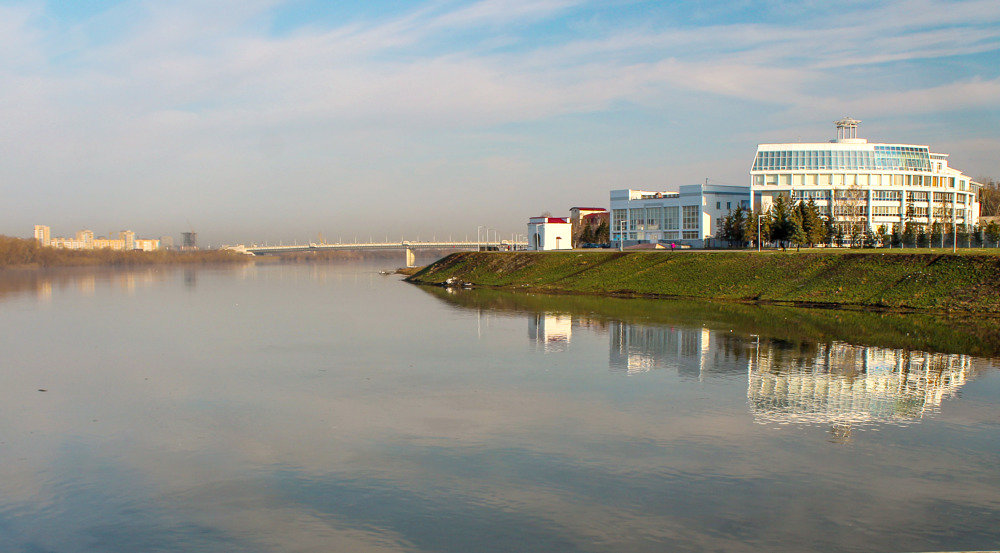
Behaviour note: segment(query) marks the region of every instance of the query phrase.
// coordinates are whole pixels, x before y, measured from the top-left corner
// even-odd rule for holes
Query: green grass
[[[968,251],[955,255],[937,250],[852,250],[819,250],[756,253],[747,251],[719,252],[464,252],[441,259],[410,278],[415,282],[439,284],[452,277],[479,285],[553,292],[705,298],[796,304],[824,304],[834,306],[874,306],[885,309],[1000,313],[1000,254],[994,250]]]

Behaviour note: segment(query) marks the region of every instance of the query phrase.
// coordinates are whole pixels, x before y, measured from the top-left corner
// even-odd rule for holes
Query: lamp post
[[[757,240],[758,252],[762,251],[761,250],[761,243],[762,239],[761,234],[761,223],[764,216],[765,215],[761,214],[756,218],[758,219],[757,230]]]

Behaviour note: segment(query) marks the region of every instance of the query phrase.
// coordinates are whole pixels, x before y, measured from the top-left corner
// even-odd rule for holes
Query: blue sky
[[[919,143],[949,154],[952,165],[974,176],[1000,176],[1000,2],[668,2],[547,0],[523,1],[340,2],[259,0],[120,1],[0,2],[0,170],[1,234],[27,236],[35,223],[49,224],[59,236],[87,227],[100,234],[127,227],[144,236],[175,235],[192,225],[210,243],[313,240],[320,231],[327,238],[474,235],[477,224],[522,233],[527,217],[546,211],[561,215],[574,205],[607,205],[609,190],[622,187],[665,190],[696,182],[745,183],[757,142],[828,140],[833,134],[832,121],[846,114],[863,120],[860,134],[874,141]]]

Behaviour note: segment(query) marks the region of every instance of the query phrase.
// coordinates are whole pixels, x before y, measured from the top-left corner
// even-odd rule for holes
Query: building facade
[[[787,195],[795,202],[812,200],[843,230],[850,232],[877,232],[883,225],[887,232],[901,231],[904,224],[974,226],[978,223],[979,206],[977,198],[978,185],[960,171],[949,167],[946,154],[932,153],[927,145],[871,143],[857,136],[858,120],[846,118],[835,122],[838,138],[829,142],[759,144],[750,173],[750,196],[754,207],[767,211],[777,195]]]
[[[95,237],[92,230],[79,230],[73,238],[63,237],[52,237],[50,227],[43,225],[35,225],[34,230],[35,238],[41,246],[65,249],[83,250],[100,249],[120,250],[124,251],[133,250],[154,251],[160,249],[160,241],[156,239],[138,239],[135,232],[128,230],[118,232],[117,238]]]
[[[531,217],[528,224],[528,250],[537,251],[560,250],[572,249],[572,226],[568,219],[555,217]]]
[[[610,191],[611,215],[610,231],[612,243],[623,242],[627,245],[642,243],[670,243],[685,244],[695,247],[704,247],[716,233],[718,220],[741,205],[748,209],[751,188],[743,186],[707,184],[680,186],[677,192],[653,192],[628,189]]]

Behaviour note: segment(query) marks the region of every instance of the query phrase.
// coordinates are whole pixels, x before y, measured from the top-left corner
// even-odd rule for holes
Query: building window
[[[628,230],[633,231],[637,230],[642,230],[643,225],[642,222],[644,218],[644,208],[629,208],[629,215]]]
[[[698,239],[698,231],[683,231],[682,236],[683,239]]]
[[[626,213],[627,213],[625,209],[613,209],[612,212],[611,231],[618,233],[622,230],[622,225],[626,220]]]
[[[901,191],[878,190],[874,190],[873,193],[873,200],[880,201],[897,201],[901,199]]]
[[[677,206],[669,206],[664,208],[665,216],[665,222],[664,229],[676,230],[680,228],[679,207]]]
[[[697,229],[699,228],[698,224],[699,206],[683,206],[683,229]]]
[[[658,230],[661,228],[661,224],[663,208],[661,207],[648,207],[645,209],[646,217],[646,230]]]

